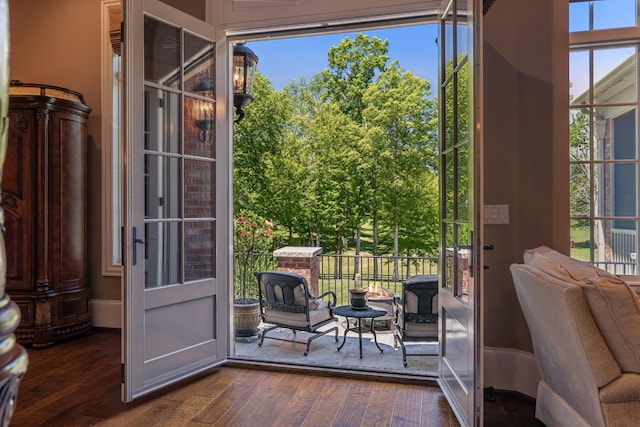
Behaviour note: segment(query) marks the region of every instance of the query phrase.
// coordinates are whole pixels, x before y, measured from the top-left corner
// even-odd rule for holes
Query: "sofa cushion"
[[[560,279],[568,279],[574,281],[579,281],[589,279],[595,276],[613,276],[611,273],[585,262],[580,261],[558,252],[546,246],[541,246],[534,249],[524,251],[524,263],[533,266],[554,276]]]
[[[541,247],[525,252],[525,263],[537,268],[558,279],[577,284],[582,289],[595,321],[607,344],[623,372],[640,373],[640,313],[640,300],[637,295],[625,282],[614,275],[587,263],[576,260],[546,247]]]
[[[614,276],[607,277],[595,277],[578,284],[582,287],[595,320],[605,339],[610,349],[620,366],[622,372],[640,373],[640,313],[640,302],[636,293],[622,280]]]

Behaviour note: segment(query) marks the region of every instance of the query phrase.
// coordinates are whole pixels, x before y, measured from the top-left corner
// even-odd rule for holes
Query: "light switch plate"
[[[484,205],[484,224],[509,224],[509,206],[505,204],[503,205]]]

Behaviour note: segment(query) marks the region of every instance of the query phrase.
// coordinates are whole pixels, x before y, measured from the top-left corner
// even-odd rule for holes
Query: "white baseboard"
[[[508,390],[515,391],[534,398],[536,397],[537,387],[540,378],[536,360],[534,354],[520,350],[515,349],[488,347],[484,347],[484,387],[492,386],[497,390]]]
[[[114,328],[122,329],[122,305],[120,300],[113,300],[90,299],[89,301],[92,324],[93,327]]]

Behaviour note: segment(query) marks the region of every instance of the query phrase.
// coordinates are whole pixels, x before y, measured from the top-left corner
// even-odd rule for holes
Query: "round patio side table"
[[[360,359],[363,359],[362,348],[362,332],[369,332],[373,334],[375,344],[380,351],[383,352],[377,341],[377,337],[373,326],[374,324],[373,320],[378,317],[385,316],[388,312],[385,310],[380,310],[369,307],[365,309],[355,309],[350,306],[339,306],[334,308],[334,313],[338,315],[346,318],[346,325],[342,344],[337,348],[339,352],[346,342],[347,334],[350,331],[358,333],[359,343],[359,351]],[[369,328],[366,328],[362,323],[362,319],[371,319]],[[349,321],[349,318],[357,319],[353,327]]]

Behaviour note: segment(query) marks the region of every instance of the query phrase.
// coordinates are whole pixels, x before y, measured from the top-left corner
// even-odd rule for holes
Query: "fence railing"
[[[402,282],[412,275],[421,274],[437,274],[438,268],[438,257],[376,256],[366,255],[346,255],[320,254],[319,259],[320,264],[319,285],[319,292],[332,291],[336,293],[339,305],[348,304],[348,289],[354,287],[354,278],[356,273],[360,274],[363,287],[390,289],[395,295],[402,295]]]
[[[412,275],[421,274],[437,274],[438,268],[438,257],[425,257],[353,255],[320,254],[319,259],[319,271],[318,290],[320,294],[330,290],[336,293],[338,305],[348,304],[348,289],[354,287],[354,278],[356,273],[360,273],[363,287],[377,287],[391,290],[395,295],[402,295],[402,282]],[[270,254],[254,254],[253,271],[277,270],[277,259]],[[238,283],[240,267],[236,256],[235,260],[236,284]],[[257,286],[252,286],[249,297],[258,298]]]
[[[252,286],[248,286],[247,298],[252,298],[256,299],[259,298],[257,283],[257,279],[253,276],[253,272],[267,271],[272,270],[277,270],[277,258],[270,254],[254,254],[253,257],[252,266],[248,266],[247,280],[249,280]],[[245,267],[240,264],[238,256],[234,256],[234,283],[236,291],[236,298],[240,297],[238,291],[242,275],[242,269]]]
[[[611,231],[611,260],[606,262],[595,262],[599,267],[604,268],[616,274],[636,274],[636,258],[637,254],[636,245],[637,235],[635,230],[615,229]]]

